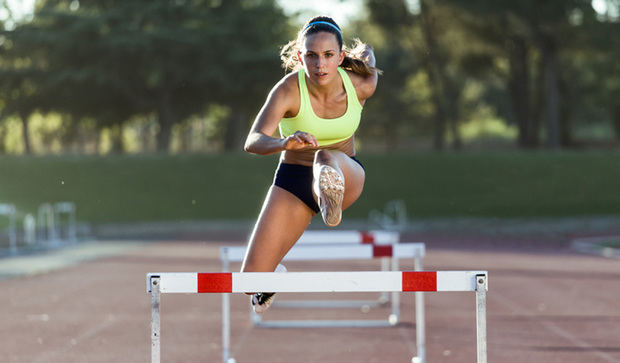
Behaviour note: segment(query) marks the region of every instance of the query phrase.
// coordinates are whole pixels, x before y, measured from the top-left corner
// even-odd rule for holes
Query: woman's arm
[[[375,68],[371,75],[365,76],[357,74],[353,74],[352,81],[356,90],[356,92],[361,103],[364,104],[364,101],[372,96],[375,92],[378,80],[378,72]],[[371,46],[364,44],[365,47],[361,53],[359,53],[359,57],[370,67],[376,67],[376,61],[374,52]]]
[[[318,142],[313,135],[298,131],[284,139],[271,137],[276,130],[281,119],[290,111],[298,112],[299,106],[296,77],[289,75],[277,84],[271,91],[265,103],[259,112],[251,128],[246,140],[244,148],[246,152],[262,155],[267,155],[279,152],[285,150],[297,150],[312,146],[318,146]],[[297,105],[296,110],[292,109]]]

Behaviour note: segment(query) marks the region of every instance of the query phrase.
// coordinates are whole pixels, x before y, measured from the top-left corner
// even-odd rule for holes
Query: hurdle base
[[[332,301],[324,300],[316,300],[312,301],[306,300],[279,300],[274,302],[272,306],[282,308],[366,308],[374,308],[388,306],[389,300],[370,300],[366,301],[360,300],[336,300]]]
[[[258,327],[269,328],[343,328],[353,327],[351,328],[372,327],[392,327],[398,324],[398,321],[391,322],[387,320],[289,320],[283,321],[271,320],[269,321],[264,321],[254,322],[254,325]]]

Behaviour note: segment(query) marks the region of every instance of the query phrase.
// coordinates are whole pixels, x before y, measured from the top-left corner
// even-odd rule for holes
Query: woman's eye
[[[327,58],[331,57],[334,55],[330,53],[329,53],[324,56]]]

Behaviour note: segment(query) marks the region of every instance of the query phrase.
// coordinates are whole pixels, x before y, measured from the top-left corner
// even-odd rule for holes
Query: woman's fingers
[[[308,132],[297,131],[295,134],[301,137],[305,143],[309,144],[313,146],[318,147],[318,142],[314,136],[314,135],[307,133]]]
[[[289,136],[285,144],[288,145],[286,148],[296,149],[300,149],[309,146],[318,147],[319,145],[317,140],[313,135],[306,132],[296,131],[294,134]]]

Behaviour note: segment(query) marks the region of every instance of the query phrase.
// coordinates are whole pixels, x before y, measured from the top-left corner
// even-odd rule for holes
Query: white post
[[[33,215],[31,214],[27,214],[24,218],[23,222],[24,236],[24,242],[29,245],[31,245],[35,243],[36,239],[36,221]]]
[[[67,214],[66,229],[66,240],[70,243],[74,243],[77,241],[76,234],[76,220],[75,216],[76,210],[75,204],[71,202],[59,202],[54,204],[53,208],[54,218],[55,223],[58,224],[57,229],[58,233],[58,237],[62,242],[63,238],[62,233],[63,228],[62,223],[62,214]]]
[[[487,343],[486,320],[486,301],[487,279],[486,275],[476,275],[476,310],[477,332],[477,363],[487,363]]]
[[[230,337],[231,333],[230,324],[230,294],[226,293],[222,293],[222,357],[223,363],[229,363],[230,357]],[[222,272],[229,272],[229,263],[228,248],[222,248],[221,252]]]
[[[39,206],[38,211],[38,224],[40,232],[40,240],[47,242],[48,246],[50,246],[56,243],[56,233],[54,219],[54,215],[52,206],[48,203],[44,203]]]
[[[150,281],[151,293],[151,315],[152,313],[151,322],[151,363],[161,363],[161,336],[160,313],[160,289],[159,285],[160,279],[158,276],[152,276]]]
[[[389,271],[390,269],[390,258],[387,257],[382,257],[381,260],[381,271]],[[382,292],[380,296],[378,301],[380,305],[386,304],[389,300],[389,293],[385,292]],[[394,257],[391,258],[392,262],[394,258]]]
[[[400,292],[392,292],[392,313],[389,317],[389,321],[390,325],[396,325],[400,320]],[[392,262],[391,271],[399,271],[399,261],[397,257],[392,257]],[[384,293],[387,294],[389,293]]]
[[[422,363],[426,363],[425,354],[425,311],[424,292],[417,291],[413,294],[415,294],[415,313],[416,337],[417,355],[418,361],[416,362]],[[422,271],[422,261],[421,257],[416,257],[414,261],[414,271]]]
[[[8,232],[10,253],[11,255],[17,254],[17,244],[16,221],[16,210],[14,204],[0,204],[0,215],[7,215],[9,222],[9,228]]]

